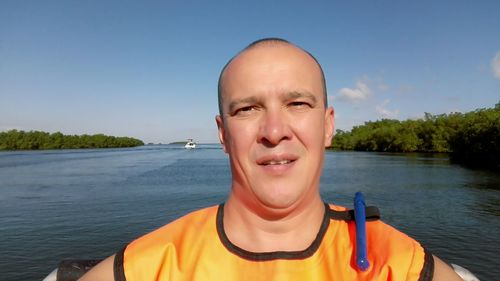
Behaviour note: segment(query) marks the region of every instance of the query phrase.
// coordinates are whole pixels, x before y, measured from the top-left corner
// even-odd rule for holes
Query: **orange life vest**
[[[427,253],[419,243],[377,219],[366,223],[369,267],[367,271],[360,271],[355,264],[355,223],[351,221],[345,208],[332,205],[328,205],[319,233],[313,243],[304,251],[285,252],[253,253],[240,248],[230,242],[224,232],[223,223],[223,204],[196,211],[134,241],[116,255],[114,268],[115,280],[141,281],[158,280],[278,280],[395,280],[419,281],[432,280],[433,266],[432,254]]]

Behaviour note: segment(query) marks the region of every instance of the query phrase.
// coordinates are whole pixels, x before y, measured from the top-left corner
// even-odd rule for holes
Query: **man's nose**
[[[281,110],[275,109],[277,110],[267,110],[261,120],[259,131],[258,141],[263,144],[267,146],[274,146],[278,145],[282,141],[291,139],[292,135],[292,131],[289,122],[289,118]]]

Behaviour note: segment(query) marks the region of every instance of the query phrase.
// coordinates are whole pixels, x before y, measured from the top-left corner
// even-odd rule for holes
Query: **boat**
[[[186,149],[192,149],[196,148],[196,143],[192,140],[194,139],[188,139],[188,140],[184,147]]]

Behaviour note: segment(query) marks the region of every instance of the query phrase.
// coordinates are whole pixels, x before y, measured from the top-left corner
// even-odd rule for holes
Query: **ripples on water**
[[[103,258],[115,252],[131,240],[168,222],[192,210],[222,202],[227,195],[230,182],[229,162],[218,145],[201,145],[200,149],[186,150],[179,146],[150,146],[128,149],[0,152],[0,280],[40,280],[63,259]],[[359,190],[365,193],[367,204],[379,206],[384,220],[419,240],[434,253],[450,262],[459,264],[471,270],[482,280],[495,280],[500,274],[497,257],[500,252],[500,242],[497,236],[500,229],[500,176],[490,172],[470,170],[449,163],[448,158],[442,155],[362,153],[358,152],[327,152],[322,180],[322,195],[326,201],[351,206],[353,193]]]

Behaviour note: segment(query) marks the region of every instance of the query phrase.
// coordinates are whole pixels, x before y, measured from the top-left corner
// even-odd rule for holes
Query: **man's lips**
[[[292,160],[280,160],[278,161],[273,160],[266,162],[260,165],[280,165],[287,164],[292,162]]]
[[[257,164],[263,166],[280,165],[284,165],[289,164],[295,162],[298,158],[297,156],[290,154],[283,154],[281,155],[268,155],[261,157],[257,159]]]

